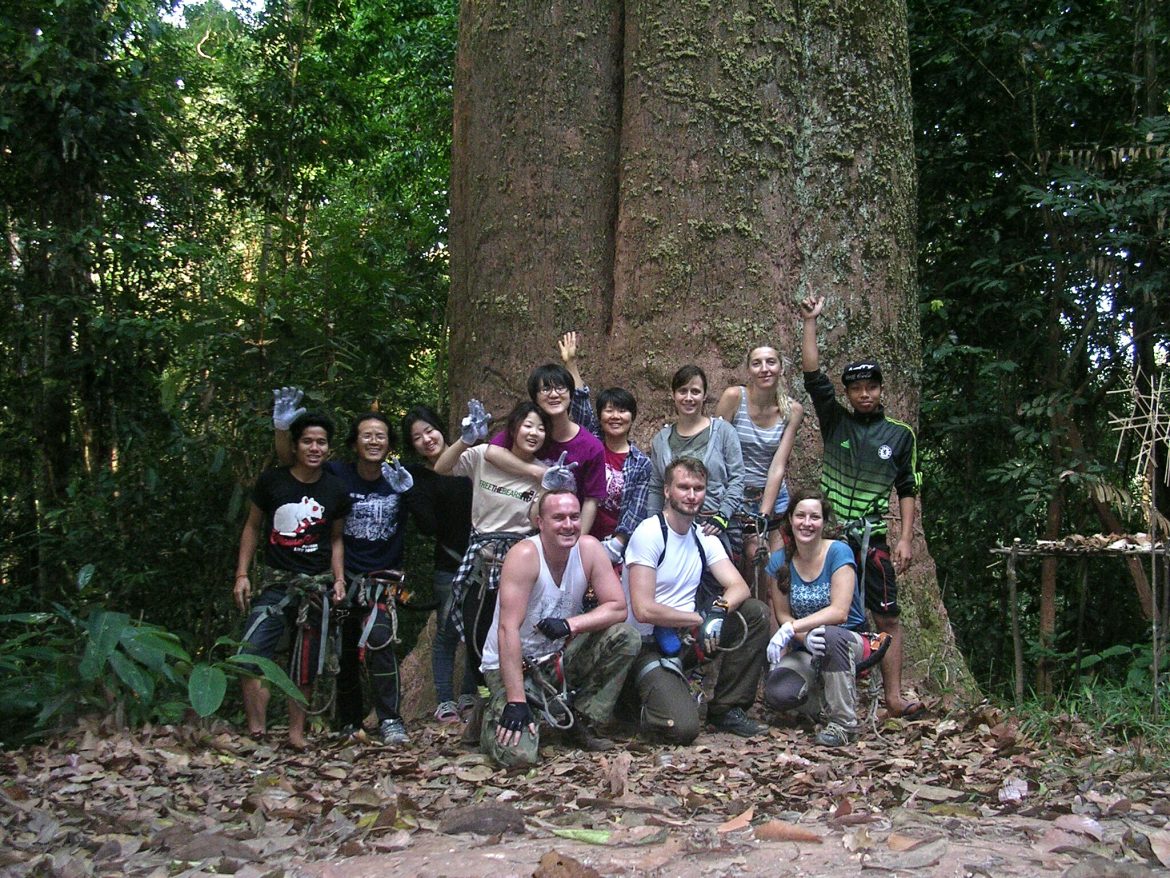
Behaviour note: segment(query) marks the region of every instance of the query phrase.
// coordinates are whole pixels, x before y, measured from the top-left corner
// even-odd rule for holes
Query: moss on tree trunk
[[[915,279],[915,193],[905,6],[831,0],[811,4],[642,0],[594,5],[464,0],[456,79],[451,232],[451,390],[456,407],[478,395],[501,413],[522,390],[530,367],[556,358],[555,336],[566,327],[585,331],[583,373],[594,389],[618,383],[637,395],[640,413],[634,434],[644,442],[670,417],[669,378],[678,366],[693,361],[708,370],[713,398],[726,384],[743,382],[743,359],[752,345],[771,341],[785,357],[792,394],[800,398],[798,301],[812,291],[830,297],[822,325],[822,362],[834,377],[845,362],[868,354],[882,359],[888,412],[916,424],[920,389],[920,342]],[[919,526],[914,567],[902,582],[908,635],[907,673],[973,692],[967,668],[956,648]],[[811,410],[798,439],[791,472],[796,484],[817,481],[822,448]]]

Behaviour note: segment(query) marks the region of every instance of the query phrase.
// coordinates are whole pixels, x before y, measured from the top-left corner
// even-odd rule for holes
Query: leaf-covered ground
[[[119,733],[83,726],[68,738],[0,755],[0,873],[5,875],[262,876],[516,875],[567,878],[592,875],[856,875],[860,868],[919,875],[1145,875],[1170,866],[1170,775],[1157,755],[1099,748],[1092,730],[1074,725],[1045,746],[1022,740],[1013,722],[991,708],[907,723],[888,721],[847,752],[817,748],[804,728],[771,728],[768,737],[748,741],[710,732],[688,749],[630,743],[613,754],[589,754],[550,742],[540,768],[527,772],[496,770],[460,745],[458,728],[417,724],[411,745],[401,750],[316,739],[317,750],[301,754],[249,739],[227,728],[166,727]]]

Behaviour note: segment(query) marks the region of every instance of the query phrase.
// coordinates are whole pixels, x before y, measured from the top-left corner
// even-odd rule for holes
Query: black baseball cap
[[[863,380],[871,380],[881,384],[883,380],[880,365],[874,360],[864,360],[848,364],[845,368],[842,375],[842,382],[845,387],[852,383]]]

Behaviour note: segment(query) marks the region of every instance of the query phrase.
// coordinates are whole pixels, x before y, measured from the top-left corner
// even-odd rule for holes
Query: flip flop
[[[896,714],[890,712],[890,717],[908,720],[912,720],[920,718],[926,714],[927,709],[924,703],[918,700],[913,700],[908,702],[902,711]]]

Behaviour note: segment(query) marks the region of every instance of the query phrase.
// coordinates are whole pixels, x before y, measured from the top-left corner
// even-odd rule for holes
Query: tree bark
[[[877,355],[885,368],[887,411],[914,424],[919,402],[920,348],[915,281],[915,197],[905,7],[838,0],[814,7],[775,3],[634,0],[593,9],[554,1],[540,6],[464,0],[456,76],[451,233],[451,389],[455,409],[476,395],[501,410],[520,394],[527,371],[556,354],[555,335],[567,327],[586,331],[582,370],[594,389],[620,383],[640,400],[635,435],[643,444],[669,418],[669,376],[688,361],[706,368],[712,395],[741,380],[748,348],[769,341],[785,356],[792,395],[800,397],[797,301],[812,291],[828,294],[821,360],[834,376],[848,360]],[[975,689],[955,644],[919,526],[914,564],[901,583],[908,638],[907,675],[934,675],[953,689]],[[821,448],[814,416],[802,426],[790,473],[797,485],[817,482]]]

